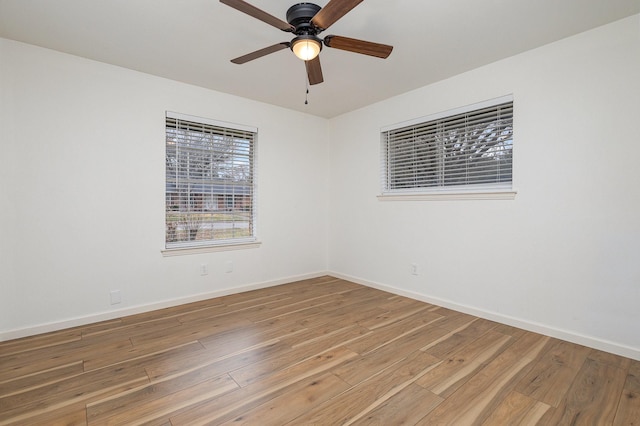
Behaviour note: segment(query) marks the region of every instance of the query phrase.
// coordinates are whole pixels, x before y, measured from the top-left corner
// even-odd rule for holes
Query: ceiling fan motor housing
[[[295,33],[299,35],[302,34],[309,34],[316,35],[317,31],[310,22],[313,17],[320,11],[321,7],[315,4],[306,2],[304,3],[299,3],[292,6],[287,10],[286,15],[287,22],[295,27],[296,29]]]

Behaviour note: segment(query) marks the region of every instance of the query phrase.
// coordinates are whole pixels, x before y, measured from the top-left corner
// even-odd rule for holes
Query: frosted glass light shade
[[[314,38],[301,36],[293,40],[291,47],[292,50],[297,57],[302,60],[307,61],[311,60],[318,56],[321,50],[322,46],[320,40]]]

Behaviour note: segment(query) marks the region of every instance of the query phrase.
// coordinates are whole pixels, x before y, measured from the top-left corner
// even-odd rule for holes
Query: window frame
[[[257,145],[258,131],[257,127],[221,121],[169,111],[165,111],[165,194],[164,247],[161,251],[164,256],[172,256],[210,252],[255,248],[260,245],[257,236],[257,193],[256,188],[257,152]],[[168,217],[173,210],[169,205],[169,200],[180,196],[180,192],[176,189],[171,191],[171,185],[178,186],[179,176],[171,178],[168,172],[169,150],[168,136],[169,124],[173,119],[177,122],[187,122],[211,131],[210,135],[217,135],[216,131],[220,129],[222,134],[228,132],[231,138],[243,139],[239,136],[243,133],[253,136],[248,140],[248,147],[249,151],[246,158],[249,163],[249,198],[250,208],[248,216],[250,235],[246,236],[215,239],[170,241],[168,227]],[[230,194],[234,197],[240,194],[242,199],[240,204],[244,207],[247,195],[243,193],[228,192],[227,186],[232,187],[234,182],[224,178],[210,176],[192,185],[197,186],[224,187],[223,192],[216,194],[211,193],[193,194],[189,192],[187,197],[212,197],[219,201],[214,204],[219,205],[221,199],[223,206],[222,211],[227,211]],[[200,210],[190,211],[179,209],[181,215],[200,214],[204,215],[213,214],[219,210],[215,208],[208,213],[209,209],[202,200]],[[218,154],[217,147],[211,152],[196,148],[194,152],[203,152],[202,156]],[[195,173],[196,179],[199,172],[187,171],[188,176],[182,178],[188,181],[194,180],[191,173]],[[187,146],[182,149],[186,151],[192,148]],[[211,224],[215,223],[216,219],[211,218]]]
[[[452,200],[478,199],[482,200],[493,199],[514,199],[517,193],[513,186],[513,121],[511,135],[511,182],[476,184],[425,186],[421,187],[399,188],[390,188],[388,182],[389,176],[387,150],[388,146],[388,139],[386,135],[390,132],[415,126],[426,125],[461,115],[507,103],[514,103],[512,94],[441,112],[382,127],[380,131],[380,181],[381,193],[377,196],[380,201]],[[438,162],[442,159],[438,157]]]

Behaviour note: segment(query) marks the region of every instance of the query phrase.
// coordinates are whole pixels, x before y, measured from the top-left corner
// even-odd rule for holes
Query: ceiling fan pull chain
[[[305,105],[308,105],[308,96],[309,92],[308,81],[305,77],[306,88],[305,101]]]

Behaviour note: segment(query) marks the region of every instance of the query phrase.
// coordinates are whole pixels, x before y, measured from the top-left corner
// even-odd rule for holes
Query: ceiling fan
[[[317,35],[325,30],[364,0],[330,0],[324,8],[312,3],[299,3],[290,7],[286,13],[286,22],[242,0],[220,0],[220,2],[284,31],[296,34],[290,42],[282,42],[250,53],[231,60],[232,63],[241,64],[287,48],[291,49],[297,57],[305,61],[309,83],[312,85],[324,82],[319,57],[323,44],[328,47],[386,59],[392,51],[392,46],[340,36],[329,35],[321,39]]]

